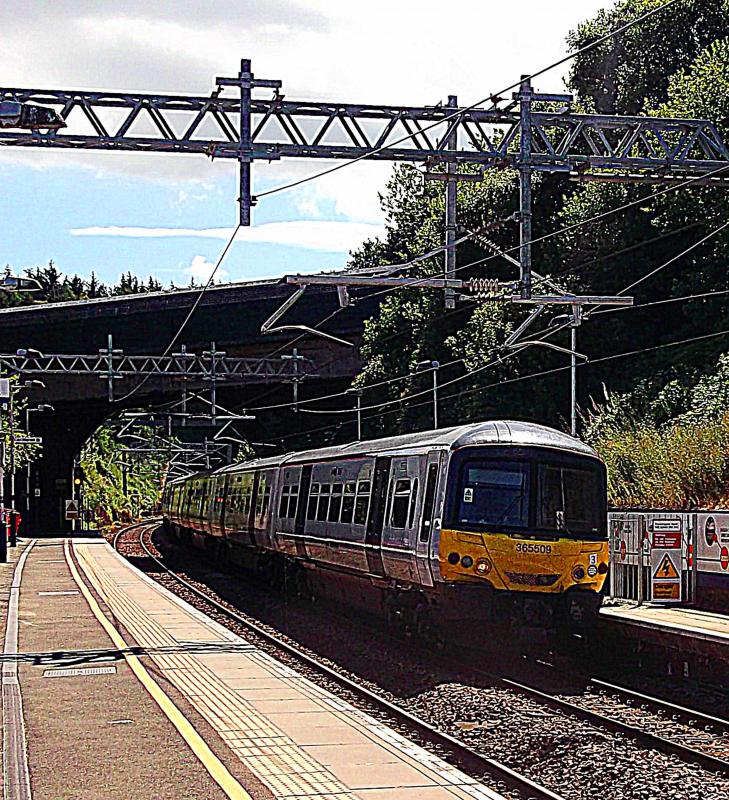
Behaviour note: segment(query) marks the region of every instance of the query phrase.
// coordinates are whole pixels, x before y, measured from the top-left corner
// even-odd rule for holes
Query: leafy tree
[[[729,2],[725,0],[683,0],[663,12],[659,12],[575,58],[572,62],[568,85],[587,110],[605,114],[635,114],[664,102],[671,77],[688,66],[702,50],[716,40],[729,36]],[[567,39],[571,51],[579,50],[641,15],[664,4],[664,0],[621,0],[612,9],[602,10],[593,18],[581,24]]]

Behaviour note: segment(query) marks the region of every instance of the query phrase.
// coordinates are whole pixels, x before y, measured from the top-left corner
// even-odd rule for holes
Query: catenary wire
[[[682,345],[729,335],[729,329],[721,331],[630,351],[592,359],[583,363],[578,363],[577,367],[582,368],[595,364]],[[498,381],[479,387],[475,387],[439,398],[440,401],[458,398],[473,394],[477,394],[491,389],[509,384],[541,377],[544,377],[572,369],[570,364]],[[280,438],[285,440],[304,435],[338,429],[342,423],[338,423],[308,431],[298,432]],[[381,414],[363,415],[363,419],[373,419],[390,414],[395,413],[401,409],[395,409],[384,410]],[[408,404],[410,408],[414,408],[430,404],[427,400],[416,403]],[[355,414],[357,409],[350,409],[349,414]],[[406,404],[407,397],[401,401]]]
[[[596,47],[603,42],[616,36],[633,26],[679,2],[681,0],[669,0],[662,5],[650,10],[570,54],[527,76],[497,92],[453,113],[448,115],[394,141],[373,149],[355,158],[310,175],[277,187],[260,192],[256,196],[256,200],[297,187],[338,171],[400,144],[479,107],[489,101],[495,109],[501,95],[519,86],[525,81],[539,76]]]
[[[162,358],[166,357],[171,351],[181,336],[190,320],[194,314],[208,289],[212,284],[213,280],[230,248],[241,226],[239,222],[233,230],[231,235],[220,255],[207,281],[200,290],[183,321],[169,342],[162,355]],[[121,397],[113,400],[112,402],[119,403],[124,401],[136,394],[147,382],[151,378],[153,373],[148,373],[141,381],[128,392]]]
[[[619,292],[618,295],[622,295],[644,282],[660,271],[676,261],[716,235],[729,226],[729,220],[710,232],[696,242],[695,242],[681,252],[654,269]]]
[[[668,186],[660,190],[633,200],[615,208],[604,211],[586,220],[580,221],[532,239],[530,243],[536,243],[599,220],[608,216],[628,209],[669,192],[686,186],[698,180],[713,176],[729,169],[727,165],[700,176],[695,176],[679,183]],[[482,258],[457,266],[455,272],[483,263],[520,249],[520,245],[515,245]],[[389,287],[370,294],[368,298],[377,297],[404,288],[409,288],[425,282],[430,278],[416,278],[401,287]],[[289,407],[291,403],[279,403],[267,406],[252,406],[247,409],[253,412],[257,412]],[[299,401],[299,405],[345,396],[343,391],[333,394]],[[344,310],[342,307],[336,309],[323,320],[313,326],[314,330]],[[288,347],[304,338],[305,334],[301,334],[293,341],[280,346],[277,350],[273,351],[273,355]],[[394,382],[398,380],[407,380],[412,375],[406,375],[396,378],[390,379],[386,382]],[[374,388],[385,383],[384,381],[377,384],[372,384],[361,388]],[[593,262],[587,262],[586,266]]]

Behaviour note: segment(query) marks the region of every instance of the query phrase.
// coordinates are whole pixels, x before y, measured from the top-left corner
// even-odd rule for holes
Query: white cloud
[[[240,228],[236,239],[256,243],[282,245],[327,252],[346,252],[359,246],[364,240],[384,233],[382,226],[368,223],[318,220],[305,220],[301,221],[267,223],[249,228]],[[75,236],[94,236],[140,238],[203,238],[227,240],[232,232],[229,228],[209,228],[205,229],[183,228],[154,228],[119,226],[94,226],[71,229],[70,233]]]
[[[189,266],[184,269],[185,274],[201,282],[206,282],[209,278],[212,272],[215,267],[214,263],[207,261],[205,257],[201,255],[195,255]],[[228,276],[228,272],[220,266],[215,275],[216,281],[222,281]]]

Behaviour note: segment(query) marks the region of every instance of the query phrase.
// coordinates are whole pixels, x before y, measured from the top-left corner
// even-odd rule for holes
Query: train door
[[[294,527],[297,555],[302,558],[307,558],[306,547],[306,540],[304,539],[306,515],[310,490],[313,465],[309,464],[303,466],[301,472],[298,493],[298,503],[296,507]]]
[[[391,461],[391,457],[377,457],[375,463],[370,512],[369,514],[365,541],[366,545],[368,569],[371,574],[381,576],[385,574],[381,548],[383,525],[385,516],[389,475]]]
[[[255,530],[255,514],[256,500],[261,473],[257,470],[253,476],[252,484],[250,487],[248,513],[246,522],[249,539],[252,546],[256,547],[257,544]]]
[[[429,553],[435,513],[435,502],[439,472],[440,452],[434,451],[429,453],[427,457],[424,496],[419,528],[417,535],[416,558],[419,578],[422,585],[433,586],[433,577],[430,562]]]

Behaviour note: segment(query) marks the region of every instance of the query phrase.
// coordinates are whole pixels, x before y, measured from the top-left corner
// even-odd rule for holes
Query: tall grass
[[[607,464],[609,501],[614,505],[623,506],[664,507],[674,509],[726,506],[729,501],[729,413],[718,420],[696,423],[678,422],[659,429],[651,425],[629,430],[605,432],[592,443]]]

